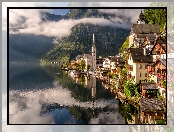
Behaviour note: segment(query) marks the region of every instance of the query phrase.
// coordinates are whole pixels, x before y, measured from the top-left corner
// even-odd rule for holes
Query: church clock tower
[[[96,49],[95,44],[94,35],[93,33],[93,37],[92,48],[92,69],[95,70],[96,68]]]

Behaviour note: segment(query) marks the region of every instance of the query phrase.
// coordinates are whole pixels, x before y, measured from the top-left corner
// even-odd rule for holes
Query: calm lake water
[[[127,124],[130,120],[135,121],[134,116],[138,110],[129,104],[122,104],[120,100],[115,100],[115,94],[111,92],[103,86],[102,82],[94,77],[86,77],[84,76],[78,79],[74,79],[68,76],[67,73],[61,71],[58,65],[41,66],[38,64],[10,63],[9,72],[9,123],[12,124]]]

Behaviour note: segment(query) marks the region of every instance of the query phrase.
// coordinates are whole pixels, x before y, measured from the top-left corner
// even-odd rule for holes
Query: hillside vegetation
[[[71,30],[72,33],[69,36],[62,39],[58,41],[57,45],[52,50],[47,53],[42,57],[41,62],[63,61],[69,61],[73,59],[78,55],[83,54],[91,54],[92,39],[92,35],[94,32],[95,36],[95,42],[97,50],[97,57],[100,56],[116,55],[119,51],[119,49],[129,34],[130,33],[130,29],[116,28],[108,26],[101,26],[89,24],[85,24],[81,23],[74,26]],[[86,9],[71,9],[67,15],[70,18],[75,19],[79,19],[87,17],[102,17],[106,19],[110,16],[104,13],[99,13],[98,10]]]

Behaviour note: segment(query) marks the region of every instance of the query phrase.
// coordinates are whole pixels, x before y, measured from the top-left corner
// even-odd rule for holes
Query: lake
[[[9,123],[12,124],[128,124],[130,120],[134,120],[134,115],[138,110],[129,104],[125,104],[123,105],[119,99],[115,100],[115,94],[110,91],[110,90],[105,88],[102,82],[96,78],[92,76],[88,77],[84,76],[80,78],[72,78],[65,72],[60,70],[60,66],[56,65],[50,65],[40,66],[40,64],[34,63],[10,63],[9,66]]]

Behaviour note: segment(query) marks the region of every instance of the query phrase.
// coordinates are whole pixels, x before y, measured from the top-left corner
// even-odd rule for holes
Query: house
[[[150,53],[153,57],[153,60],[154,64],[148,67],[148,72],[149,72],[153,75],[160,71],[161,70],[163,70],[163,72],[165,71],[166,73],[166,43],[162,38],[160,35],[155,42],[154,46],[151,51]],[[157,79],[153,80],[157,83],[158,82]],[[158,68],[158,72],[157,70]]]
[[[149,90],[154,91],[155,90],[159,90],[159,88],[155,85],[157,84],[153,82],[149,83],[151,82],[141,82],[141,91],[143,98],[156,98],[157,97],[157,93],[153,92],[152,94],[148,94],[147,91]]]
[[[144,43],[146,37],[146,39],[148,38],[150,42],[151,48],[153,44],[154,39],[155,40],[156,39],[159,34],[160,36],[160,25],[156,24],[146,24],[145,21],[145,17],[143,13],[141,12],[139,16],[139,18],[137,22],[137,24],[133,24],[131,30],[129,38],[129,48],[131,47],[138,48],[142,47],[143,42]]]
[[[92,64],[92,56],[89,54],[85,54],[84,53],[83,58],[85,62],[85,69],[88,69],[88,64],[91,68]]]
[[[142,46],[142,45],[145,40],[145,37],[147,40],[147,37],[152,44],[153,42],[157,37],[158,34],[159,36],[160,32],[160,26],[156,24],[133,24],[132,27],[129,38],[129,47],[133,46],[133,47],[137,48]]]
[[[157,98],[141,98],[139,101],[139,115],[140,115],[139,119],[141,124],[156,124],[156,120],[161,120],[165,119],[165,115],[166,115],[164,111],[165,111],[165,103],[161,100]]]
[[[153,63],[153,60],[151,55],[148,55],[148,54],[150,51],[148,49],[144,48],[130,48],[128,52],[128,61],[127,59],[128,67],[128,77],[133,79],[136,82],[134,83],[138,83],[141,80],[145,80],[147,77],[147,67],[149,63]]]
[[[162,80],[166,80],[166,60],[164,59],[159,59],[154,63],[153,67],[154,65],[155,69],[154,72],[155,70],[155,75],[157,76],[157,80],[154,80],[158,83]]]
[[[82,59],[83,61],[83,55],[78,55],[76,58],[76,63],[79,63],[77,64],[81,63]]]
[[[157,85],[159,89],[160,94],[165,98],[166,98],[166,86],[163,86],[165,85],[161,83],[164,81],[166,81],[166,60],[164,59],[159,59],[152,65],[153,69],[154,72],[150,75],[149,75],[151,78],[151,80],[154,80]]]
[[[103,65],[104,70],[110,70],[111,66],[110,68],[111,60],[108,58],[104,58]]]
[[[119,56],[116,57],[111,60],[111,73],[115,73],[120,76],[120,72],[119,70],[121,67],[121,69],[125,68],[125,59],[124,61],[123,57]],[[114,60],[114,61],[113,62],[113,60]]]
[[[74,60],[73,60],[69,63],[71,63],[71,67],[72,69],[76,69],[77,65],[78,65],[76,61]]]
[[[166,43],[162,38],[161,36],[156,39],[158,40],[156,40],[154,45],[150,53],[153,57],[153,60],[154,62],[160,58],[162,59],[166,59]]]
[[[97,58],[96,61],[96,67],[99,68],[103,67],[103,63],[104,59],[102,58]]]

